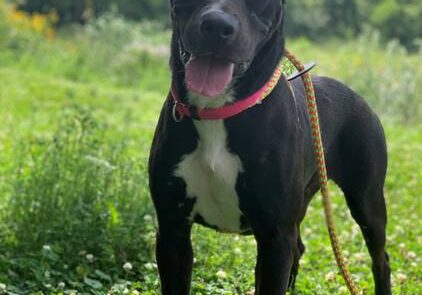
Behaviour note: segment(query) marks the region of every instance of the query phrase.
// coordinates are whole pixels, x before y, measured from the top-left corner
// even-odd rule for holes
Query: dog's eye
[[[264,14],[271,9],[274,5],[270,5],[275,1],[269,0],[248,0],[248,5],[255,14],[258,15]]]
[[[171,7],[172,13],[175,15],[179,15],[186,14],[191,12],[195,3],[195,0],[172,0],[171,3],[172,4]]]

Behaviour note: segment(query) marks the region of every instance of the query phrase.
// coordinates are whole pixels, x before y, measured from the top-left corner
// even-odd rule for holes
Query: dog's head
[[[282,24],[284,0],[170,0],[175,43],[177,43],[179,57],[185,69],[185,76],[188,89],[197,94],[208,97],[215,97],[223,93],[234,77],[242,75],[249,67],[260,50]]]

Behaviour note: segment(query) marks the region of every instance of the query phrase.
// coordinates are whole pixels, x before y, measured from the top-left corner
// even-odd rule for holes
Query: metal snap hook
[[[173,119],[176,123],[180,123],[183,120],[184,116],[180,114],[178,114],[177,109],[177,107],[178,103],[174,103],[172,110],[172,115]]]

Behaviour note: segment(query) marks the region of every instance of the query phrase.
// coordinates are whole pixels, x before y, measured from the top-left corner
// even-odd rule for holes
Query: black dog
[[[305,215],[308,204],[319,188],[310,129],[302,82],[298,78],[290,87],[283,77],[269,96],[262,103],[226,120],[200,120],[186,118],[179,122],[173,112],[174,102],[170,98],[164,104],[153,143],[150,158],[150,187],[159,222],[156,253],[163,294],[189,294],[193,256],[190,238],[191,224],[197,222],[224,232],[251,233],[257,239],[256,295],[285,294],[289,284],[293,286],[298,270],[299,260],[304,251],[298,227]],[[173,78],[173,94],[193,109],[216,108],[239,101],[260,89],[270,78],[283,55],[284,47],[283,22],[284,4],[277,0],[171,0],[173,31],[171,54],[171,66]],[[376,294],[390,294],[390,269],[385,248],[386,211],[383,190],[387,164],[386,145],[382,127],[378,119],[361,97],[342,84],[329,78],[315,77],[314,81],[321,121],[329,177],[342,188],[353,216],[361,228],[372,258]]]

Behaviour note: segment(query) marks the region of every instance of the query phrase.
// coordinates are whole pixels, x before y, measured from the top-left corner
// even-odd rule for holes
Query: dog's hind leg
[[[372,268],[375,284],[375,295],[391,295],[390,272],[388,256],[385,250],[386,238],[386,229],[387,215],[383,189],[386,172],[387,160],[385,141],[382,129],[377,120],[368,119],[366,120],[356,120],[340,138],[336,148],[337,152],[337,159],[329,164],[329,173],[332,179],[340,186],[344,193],[352,215],[360,227],[367,245],[373,263]]]
[[[386,219],[385,206],[382,189],[380,190],[374,190],[371,188],[365,192],[353,191],[345,191],[345,195],[353,217],[359,225],[365,239],[373,263],[372,268],[375,284],[375,294],[380,295],[387,295],[391,294],[390,277],[390,271],[388,255],[385,250],[386,234],[385,236]]]

